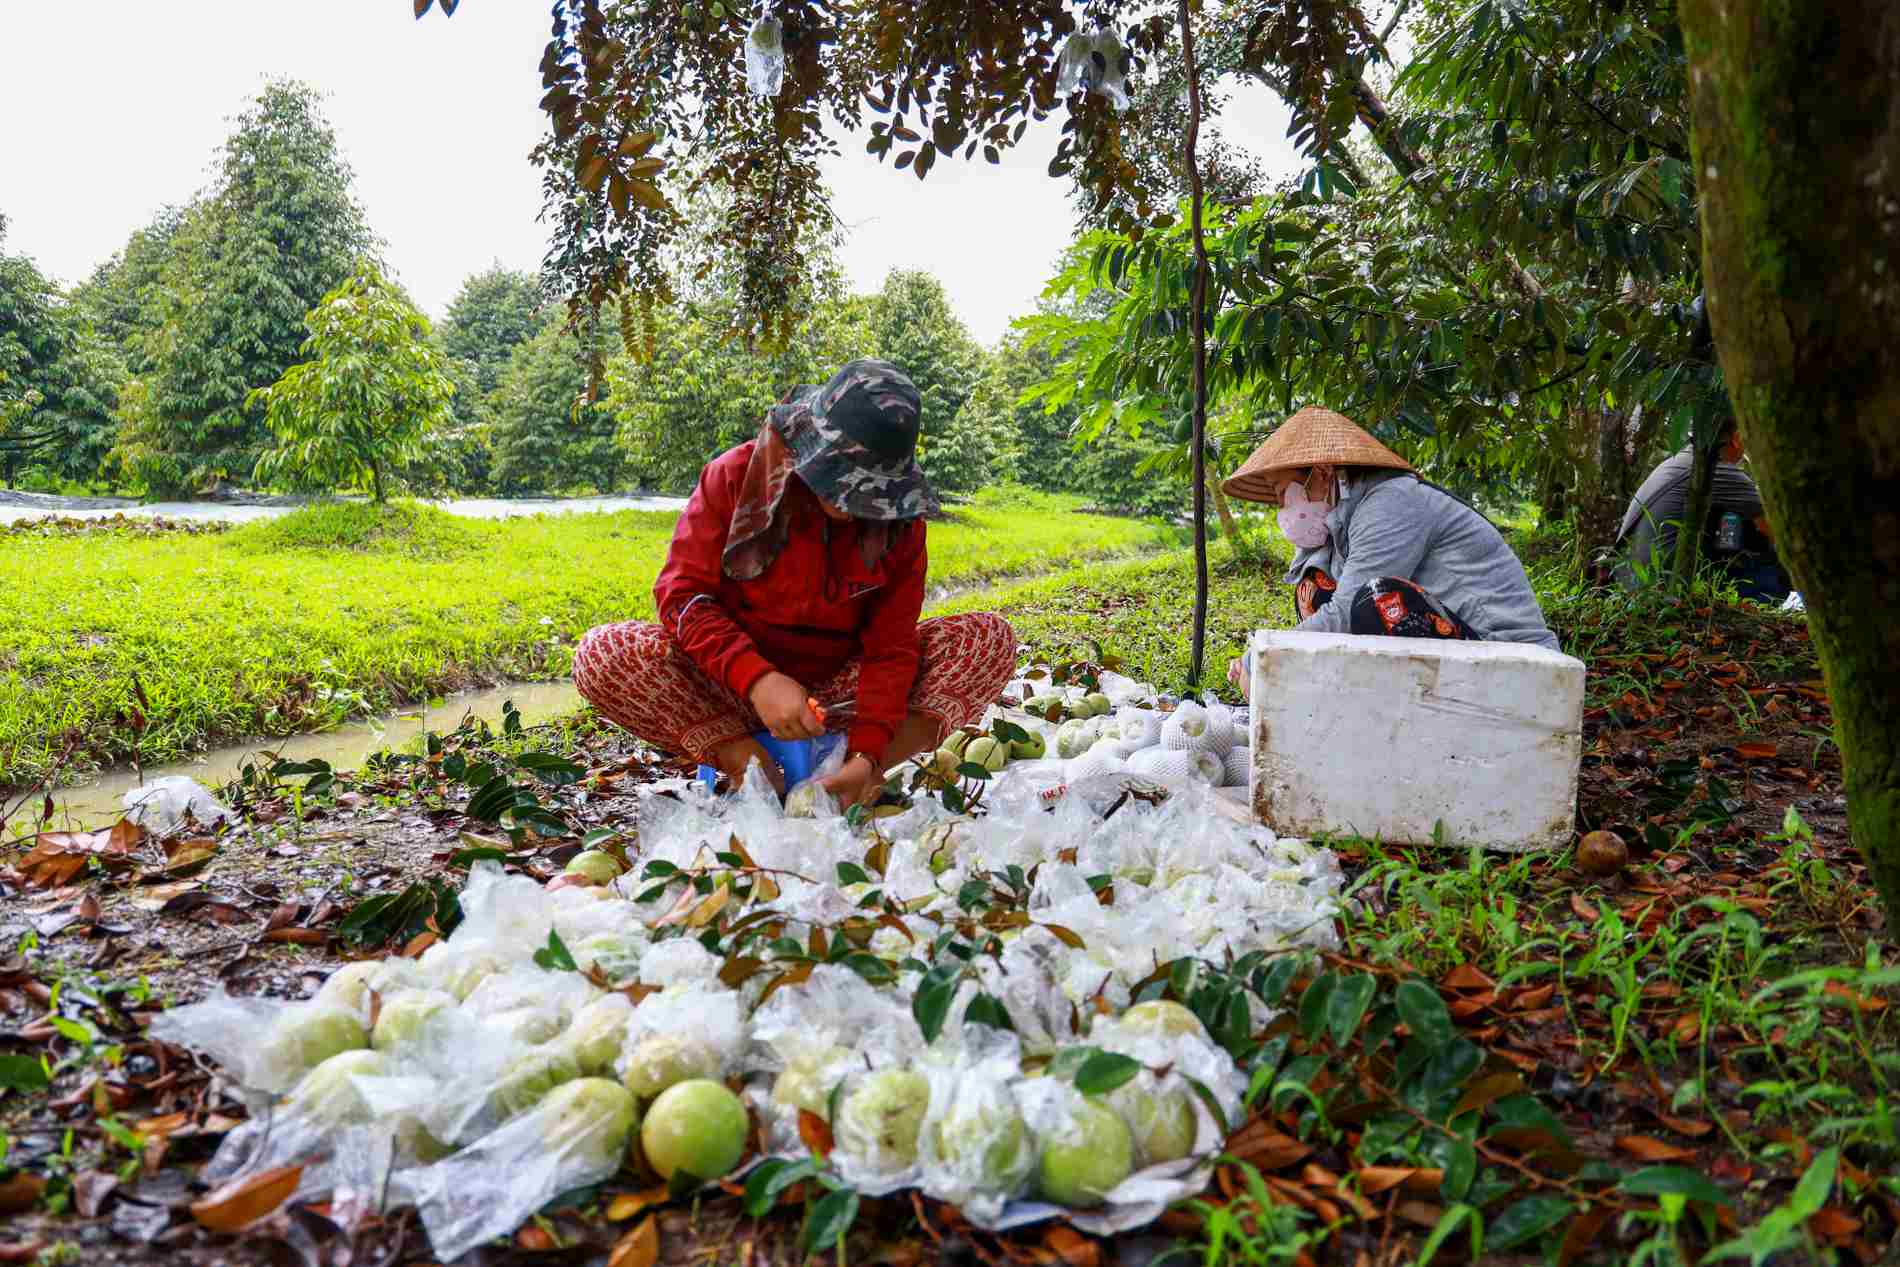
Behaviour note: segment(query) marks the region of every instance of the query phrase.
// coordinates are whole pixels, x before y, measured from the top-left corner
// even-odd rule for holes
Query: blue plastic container
[[[763,729],[753,732],[753,737],[778,764],[784,776],[786,789],[790,789],[813,775],[835,748],[843,744],[846,738],[844,733],[829,733],[816,739],[780,740]],[[696,775],[709,792],[716,788],[719,772],[715,766],[700,764]]]

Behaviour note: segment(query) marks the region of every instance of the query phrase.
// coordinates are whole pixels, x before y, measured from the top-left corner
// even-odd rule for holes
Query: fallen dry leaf
[[[17,1242],[0,1242],[0,1263],[31,1262],[37,1260],[46,1246],[46,1241],[36,1239]]]
[[[1525,1087],[1522,1077],[1515,1072],[1502,1072],[1488,1075],[1471,1084],[1466,1090],[1452,1111],[1451,1118],[1472,1110],[1484,1108],[1498,1100],[1517,1093]]]
[[[801,1109],[798,1118],[798,1132],[801,1140],[812,1155],[822,1161],[828,1157],[834,1145],[831,1129],[825,1119],[807,1110]]]
[[[12,1214],[31,1209],[40,1201],[45,1189],[45,1182],[41,1177],[20,1172],[0,1182],[0,1214]]]
[[[1816,1236],[1838,1245],[1843,1245],[1852,1239],[1862,1226],[1862,1220],[1854,1217],[1838,1207],[1830,1206],[1819,1211],[1808,1219],[1808,1227]]]
[[[323,930],[307,928],[278,928],[264,934],[262,940],[269,942],[319,946],[325,944],[329,939],[329,934]]]
[[[1450,971],[1440,982],[1444,988],[1456,990],[1491,990],[1495,983],[1482,972],[1469,964],[1461,964]]]
[[[607,1208],[606,1215],[609,1221],[617,1222],[626,1221],[646,1208],[666,1202],[669,1194],[666,1185],[659,1185],[640,1192],[619,1194],[614,1197]]]
[[[658,1261],[659,1247],[659,1230],[656,1218],[649,1214],[622,1237],[615,1245],[608,1260],[608,1267],[651,1267]]]
[[[1050,1227],[1044,1235],[1043,1245],[1056,1255],[1057,1260],[1072,1267],[1097,1267],[1100,1261],[1100,1251],[1097,1243],[1084,1237],[1072,1229],[1063,1225],[1057,1224]]]
[[[1365,1166],[1354,1172],[1360,1186],[1360,1191],[1366,1195],[1375,1195],[1407,1182],[1416,1172],[1416,1168],[1398,1167]]]
[[[1693,1149],[1670,1144],[1652,1137],[1637,1135],[1626,1135],[1616,1139],[1616,1147],[1640,1160],[1651,1163],[1688,1161],[1696,1159],[1698,1155]]]
[[[1747,742],[1736,746],[1735,751],[1738,756],[1748,760],[1766,760],[1775,758],[1778,754],[1777,747],[1773,743],[1761,742]]]
[[[270,1169],[232,1182],[216,1189],[190,1207],[193,1217],[203,1226],[214,1231],[234,1233],[255,1223],[281,1208],[296,1190],[303,1172],[301,1164]]]
[[[1256,1118],[1229,1138],[1227,1148],[1229,1154],[1262,1170],[1277,1170],[1302,1160],[1311,1154],[1312,1147],[1276,1129],[1264,1118]]]

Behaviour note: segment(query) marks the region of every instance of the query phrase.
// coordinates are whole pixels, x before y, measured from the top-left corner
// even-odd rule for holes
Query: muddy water
[[[323,759],[339,770],[359,768],[370,754],[386,749],[403,749],[429,731],[446,732],[453,729],[470,713],[500,727],[504,702],[511,700],[529,726],[575,711],[583,702],[569,681],[513,684],[450,696],[438,707],[404,712],[319,733],[276,739],[255,739],[223,747],[186,762],[145,768],[146,781],[168,774],[184,774],[213,789],[238,775],[246,761],[268,751],[294,761]],[[56,791],[57,824],[90,826],[111,820],[121,812],[125,793],[138,785],[139,778],[129,768],[109,770],[91,782]]]

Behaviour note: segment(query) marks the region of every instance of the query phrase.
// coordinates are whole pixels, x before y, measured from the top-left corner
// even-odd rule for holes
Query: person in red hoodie
[[[654,587],[659,622],[622,622],[592,628],[575,649],[573,676],[578,689],[600,714],[657,747],[716,766],[736,784],[755,760],[783,793],[783,775],[752,734],[763,728],[779,739],[815,738],[829,730],[847,733],[845,765],[824,784],[844,806],[874,800],[890,767],[980,718],[1015,671],[1018,645],[1013,629],[997,614],[977,613],[920,620],[926,577],[926,517],[939,503],[915,459],[921,399],[907,375],[886,361],[860,360],[845,365],[822,388],[798,387],[768,413],[758,437],[714,459],[704,470],[676,528],[667,561]]]

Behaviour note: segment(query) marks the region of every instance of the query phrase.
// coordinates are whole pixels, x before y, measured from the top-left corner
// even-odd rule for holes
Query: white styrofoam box
[[[1440,823],[1446,843],[1518,851],[1560,847],[1573,832],[1581,740],[1584,664],[1573,657],[1530,645],[1261,630],[1254,635],[1251,686],[1253,758],[1249,794],[1256,818],[1283,835],[1353,834],[1390,843],[1431,844]]]

